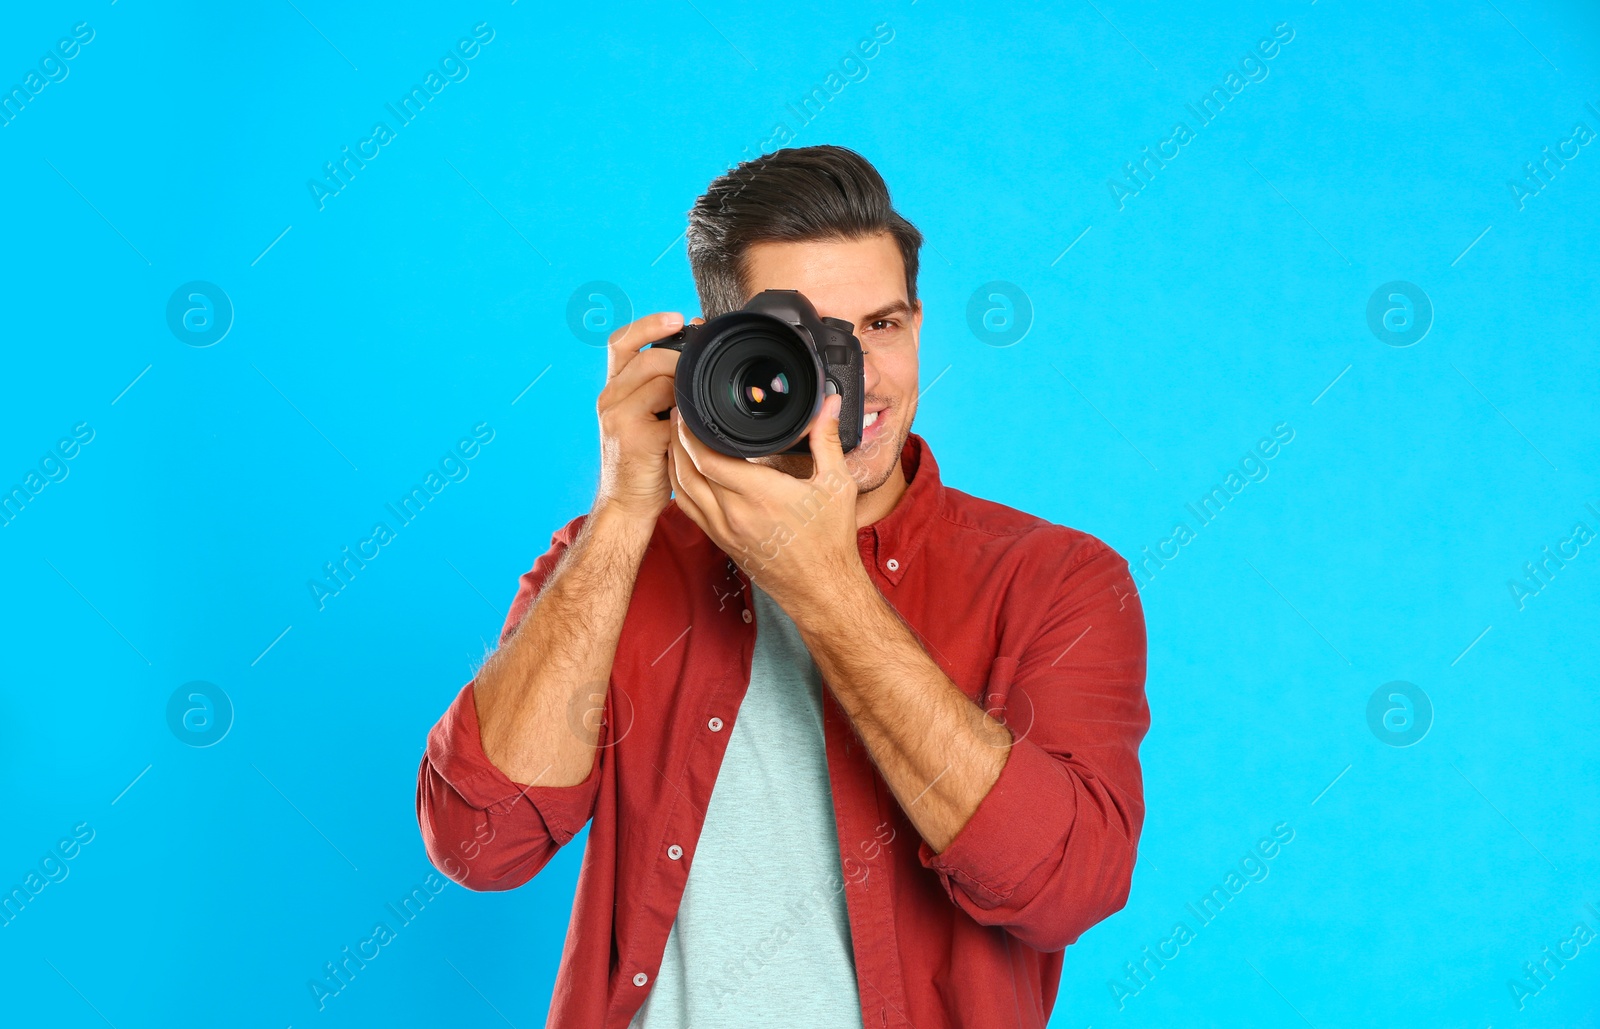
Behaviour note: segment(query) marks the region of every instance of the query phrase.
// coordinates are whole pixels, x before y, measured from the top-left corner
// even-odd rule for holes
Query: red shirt
[[[1054,1003],[1066,945],[1125,904],[1144,815],[1138,750],[1150,720],[1144,692],[1146,642],[1141,605],[1124,559],[1090,535],[943,486],[927,443],[913,432],[900,457],[909,486],[889,515],[857,531],[861,559],[879,588],[949,679],[1008,726],[1015,739],[998,780],[948,847],[937,854],[917,835],[829,690],[824,691],[824,734],[864,1026],[924,1029],[1044,1027]],[[595,765],[581,785],[529,787],[513,782],[484,756],[470,682],[432,729],[419,771],[417,816],[430,860],[454,880],[474,890],[508,890],[527,882],[592,819],[548,1025],[625,1029],[653,983],[679,903],[727,741],[749,681],[756,634],[748,581],[725,554],[673,504],[661,513],[640,568],[615,657]],[[523,577],[501,640],[516,626],[584,520],[582,515],[554,534],[550,548]]]

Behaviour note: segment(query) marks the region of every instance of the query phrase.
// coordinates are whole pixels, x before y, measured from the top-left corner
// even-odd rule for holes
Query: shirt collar
[[[916,433],[908,433],[900,456],[901,464],[908,486],[891,511],[881,519],[858,530],[858,540],[864,561],[874,565],[891,584],[897,585],[918,556],[932,526],[943,510],[944,492],[937,463],[927,442]]]

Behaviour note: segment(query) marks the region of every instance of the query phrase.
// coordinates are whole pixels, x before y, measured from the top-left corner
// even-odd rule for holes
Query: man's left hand
[[[837,602],[846,595],[843,587],[869,583],[857,544],[856,484],[846,464],[837,428],[841,399],[837,394],[827,397],[807,436],[814,466],[810,478],[798,478],[768,466],[717,452],[696,438],[673,409],[675,431],[667,457],[675,502],[752,580],[790,612],[798,605]]]

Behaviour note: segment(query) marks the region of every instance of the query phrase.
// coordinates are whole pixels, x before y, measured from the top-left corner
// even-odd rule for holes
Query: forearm
[[[969,699],[939,668],[862,569],[859,578],[850,573],[843,585],[832,583],[826,597],[800,604],[791,613],[815,662],[908,817],[931,848],[941,852],[965,825],[1002,772],[1008,756],[1011,734]]]
[[[514,782],[547,786],[577,785],[587,778],[593,766],[600,719],[615,652],[639,567],[653,531],[653,523],[600,506],[589,515],[575,540],[512,635],[485,661],[473,684],[484,754]]]

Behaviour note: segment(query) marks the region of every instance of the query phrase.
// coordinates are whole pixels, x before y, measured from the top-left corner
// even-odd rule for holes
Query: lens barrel
[[[785,453],[809,453],[807,431],[820,412],[825,394],[838,391],[843,396],[839,427],[840,448],[847,454],[859,444],[863,423],[864,355],[849,323],[835,318],[820,318],[811,303],[796,290],[770,289],[757,294],[741,309],[716,316],[703,324],[687,326],[652,345],[680,352],[674,376],[676,406],[686,427],[702,442],[725,455],[750,458]]]
[[[765,315],[750,315],[706,340],[696,371],[694,387],[696,405],[707,423],[723,436],[729,444],[749,456],[779,452],[788,447],[794,436],[808,425],[818,405],[820,370],[810,348],[793,329]]]
[[[747,457],[767,456],[791,450],[820,410],[825,372],[814,347],[794,327],[771,315],[740,309],[704,323],[684,344],[676,376],[677,405],[696,436],[724,454]]]

